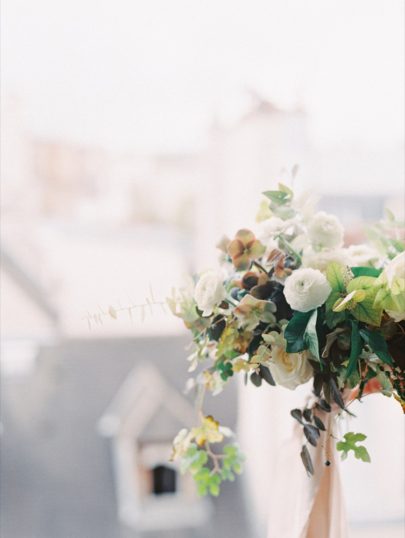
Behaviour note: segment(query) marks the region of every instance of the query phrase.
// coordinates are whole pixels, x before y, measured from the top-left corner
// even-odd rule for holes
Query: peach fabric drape
[[[342,489],[339,471],[339,461],[335,446],[335,441],[324,433],[317,447],[309,447],[314,467],[314,476],[308,477],[301,461],[300,454],[301,448],[304,441],[302,430],[297,423],[292,438],[286,445],[277,467],[276,476],[273,477],[270,498],[268,529],[267,538],[348,538],[348,532]],[[330,466],[325,465],[326,457],[330,462]]]

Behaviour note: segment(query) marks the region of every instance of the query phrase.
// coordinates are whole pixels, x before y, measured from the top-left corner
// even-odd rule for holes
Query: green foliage
[[[216,366],[220,373],[220,375],[223,381],[227,381],[229,377],[232,377],[234,373],[233,370],[232,363],[228,361],[219,361]]]
[[[288,222],[275,222],[276,227],[269,226],[269,232],[275,244],[274,250],[266,255],[264,246],[247,228],[240,229],[232,241],[225,237],[221,242],[222,260],[226,270],[218,274],[206,291],[214,305],[211,315],[205,317],[193,283],[172,297],[169,304],[174,314],[180,317],[193,335],[195,350],[190,357],[190,371],[202,365],[190,385],[197,388],[197,408],[201,417],[201,424],[189,430],[183,429],[174,440],[172,458],[180,461],[181,470],[192,473],[200,495],[218,495],[223,481],[234,479],[241,469],[242,457],[236,445],[226,443],[232,432],[218,423],[212,416],[203,414],[203,401],[205,390],[217,395],[231,377],[241,373],[247,381],[258,387],[275,383],[270,369],[278,362],[278,367],[288,369],[299,383],[312,375],[315,399],[308,408],[293,410],[291,414],[301,427],[304,445],[301,452],[301,458],[309,475],[314,473],[309,447],[323,445],[330,434],[330,413],[337,408],[349,414],[342,396],[345,390],[358,387],[357,399],[361,397],[371,379],[376,378],[380,384],[379,391],[388,396],[393,395],[403,402],[403,375],[398,367],[402,342],[401,325],[395,320],[405,307],[405,282],[387,262],[405,248],[405,244],[400,240],[402,225],[390,215],[388,224],[382,224],[375,233],[385,255],[382,265],[384,270],[364,266],[350,267],[334,262],[328,264],[325,272],[331,291],[324,305],[308,312],[292,312],[283,293],[286,278],[302,265],[302,255],[309,243],[308,219],[296,209],[302,204],[293,204],[293,191],[280,183],[277,188],[266,192],[260,218],[265,220],[276,217]],[[349,432],[337,445],[344,459],[352,450],[355,457],[364,461],[370,461],[367,449],[359,443],[365,439],[365,435]],[[305,351],[302,357],[287,357]],[[110,315],[116,318],[116,310],[110,310]]]
[[[352,327],[351,338],[351,347],[349,360],[348,367],[346,373],[347,378],[351,376],[355,372],[358,362],[359,357],[362,350],[362,341],[360,335],[359,329],[359,325],[357,320],[352,320],[351,327]]]
[[[345,312],[333,312],[333,308],[337,301],[344,296],[346,289],[345,281],[347,278],[347,271],[346,267],[336,262],[333,262],[328,265],[326,272],[326,276],[332,290],[326,302],[326,322],[330,328],[334,328],[345,319]]]
[[[263,192],[263,195],[267,197],[273,204],[278,205],[284,205],[291,202],[293,197],[293,191],[286,186],[281,183],[278,184],[279,190],[272,190]]]
[[[331,287],[333,292],[340,294],[344,293],[346,289],[345,282],[347,270],[344,266],[336,262],[333,262],[328,265],[326,272],[326,277]]]
[[[356,306],[352,309],[352,313],[355,318],[368,324],[379,326],[381,322],[382,312],[382,308],[375,304],[375,299],[378,289],[376,285],[377,280],[375,277],[367,276],[359,276],[350,281],[347,287],[349,293],[354,291],[357,292],[364,291],[364,299],[356,303]]]
[[[346,459],[350,451],[353,451],[355,458],[360,460],[364,462],[370,462],[371,460],[368,451],[364,445],[358,445],[357,443],[366,439],[366,434],[349,432],[344,435],[344,440],[338,442],[336,445],[337,450],[342,452],[341,456],[343,460]]]
[[[262,194],[271,200],[271,202],[277,205],[282,205],[286,204],[289,200],[290,198],[288,194],[288,193],[281,191],[266,191]]]
[[[308,312],[294,312],[293,316],[287,325],[284,334],[285,339],[287,343],[286,350],[289,353],[296,353],[308,349],[315,360],[321,362],[319,350],[318,330],[317,326],[318,314],[318,310],[312,310]]]
[[[284,334],[285,339],[287,342],[286,351],[289,353],[294,353],[302,351],[307,349],[307,343],[305,340],[305,335],[308,323],[314,312],[313,310],[308,312],[294,312],[293,316],[286,326]]]
[[[208,491],[212,496],[219,496],[220,490],[221,476],[216,473],[212,473],[207,467],[203,467],[194,475],[194,479],[196,483],[199,495],[207,495]]]
[[[207,453],[203,450],[198,449],[197,444],[191,444],[183,458],[180,465],[180,470],[183,474],[184,472],[189,471],[193,473],[197,472],[207,463],[208,459]]]
[[[386,364],[393,365],[393,360],[388,350],[387,344],[381,332],[377,330],[361,329],[360,334],[362,338],[374,353]]]
[[[354,277],[367,276],[373,277],[377,277],[381,274],[382,270],[383,269],[378,269],[373,267],[369,267],[358,266],[354,267],[351,267],[351,270],[354,276]]]
[[[381,302],[375,301],[379,290],[377,278],[381,271],[373,268],[365,267],[355,267],[350,271],[345,267],[333,261],[328,267],[326,273],[327,278],[332,290],[330,295],[326,303],[326,320],[331,329],[346,319],[345,311],[349,311],[352,316],[359,321],[375,326],[380,326],[383,309]]]
[[[222,454],[214,454],[211,449],[203,448],[199,448],[193,442],[190,446],[181,461],[180,468],[181,472],[190,472],[196,484],[198,493],[203,496],[209,494],[217,497],[220,493],[220,486],[222,482],[226,480],[233,481],[235,478],[235,474],[240,474],[242,471],[243,456],[240,452],[238,446],[234,444],[224,445]]]
[[[317,329],[318,310],[314,310],[308,321],[304,336],[305,343],[310,352],[312,356],[320,362],[319,345]]]
[[[291,202],[293,198],[293,191],[283,184],[279,183],[278,190],[272,190],[263,192],[263,195],[270,200],[270,204],[269,208],[272,214],[276,216],[285,220],[294,216],[296,211],[291,207]]]
[[[377,327],[381,325],[382,312],[382,308],[374,306],[374,302],[375,294],[370,294],[361,302],[357,304],[355,308],[351,312],[354,317],[358,320],[363,322]]]

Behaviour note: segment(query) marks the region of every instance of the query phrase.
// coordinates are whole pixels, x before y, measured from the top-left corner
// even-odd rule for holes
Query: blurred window
[[[176,492],[176,471],[173,469],[163,465],[158,465],[152,470],[153,476],[153,494],[157,495]]]

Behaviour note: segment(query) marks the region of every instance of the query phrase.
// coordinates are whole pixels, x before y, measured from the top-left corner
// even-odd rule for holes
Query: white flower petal
[[[331,292],[331,288],[324,274],[318,270],[310,268],[302,268],[297,270],[290,276],[286,280],[284,290],[284,294],[288,303],[294,311],[307,312],[321,306],[326,300]]]
[[[344,230],[339,220],[333,215],[320,211],[314,215],[314,216],[310,221],[308,227],[308,233],[312,246],[316,249],[341,247],[343,243]]]

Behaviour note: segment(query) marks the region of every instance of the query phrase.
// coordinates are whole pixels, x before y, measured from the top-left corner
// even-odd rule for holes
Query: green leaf
[[[293,196],[293,191],[287,186],[280,182],[278,184],[279,191],[284,192],[290,196],[291,199]]]
[[[376,278],[371,276],[359,276],[353,279],[348,283],[347,290],[349,292],[360,289],[367,290],[371,288],[374,288],[376,282]]]
[[[287,192],[283,191],[266,191],[262,193],[264,194],[263,195],[270,199],[274,204],[278,205],[282,205],[286,203],[291,199],[291,195]]]
[[[347,273],[347,268],[344,266],[336,262],[331,262],[328,266],[326,270],[326,277],[332,289],[332,291],[341,293],[342,294],[344,293],[346,288],[345,284],[345,280]]]
[[[369,267],[358,266],[354,267],[351,267],[351,270],[354,276],[354,277],[367,276],[373,277],[377,277],[381,274],[382,270],[383,269],[378,269],[373,267]]]
[[[371,462],[371,459],[369,454],[365,446],[359,446],[354,449],[354,454],[356,459],[359,459],[364,462]]]
[[[387,344],[381,332],[377,331],[372,331],[368,329],[361,329],[359,332],[364,341],[368,344],[372,351],[386,364],[393,365],[393,360],[388,350]]]
[[[381,308],[385,310],[395,310],[396,306],[390,288],[382,287],[378,289],[375,297],[373,306],[376,308]]]
[[[345,317],[344,311],[339,313],[331,312],[336,302],[346,294],[346,287],[345,282],[347,278],[348,269],[344,266],[336,262],[333,262],[328,265],[326,272],[326,276],[330,285],[331,285],[332,290],[326,302],[326,322],[329,327],[332,328],[336,327],[340,322],[344,321]]]
[[[364,441],[367,437],[365,434],[361,433],[348,432],[345,436],[344,436],[347,441],[351,443],[355,443],[360,441]]]
[[[204,496],[207,495],[207,486],[206,488],[205,484],[198,484],[197,487],[197,491],[200,496]]]
[[[314,310],[307,323],[304,336],[304,340],[306,348],[308,348],[312,356],[320,363],[319,345],[318,336],[316,327],[318,311]]]
[[[344,435],[344,440],[338,442],[336,445],[337,450],[342,452],[341,459],[346,459],[350,451],[353,451],[355,457],[360,460],[364,462],[370,462],[371,460],[367,450],[365,446],[361,445],[357,445],[357,443],[366,439],[365,434],[349,432]]]
[[[375,304],[375,298],[379,288],[375,285],[377,278],[366,276],[361,276],[353,279],[348,285],[347,290],[350,292],[360,290],[364,290],[366,293],[366,297],[351,310],[352,315],[358,320],[371,325],[378,326],[381,324],[382,310],[381,306]]]
[[[379,306],[375,306],[374,295],[370,296],[367,296],[362,302],[357,304],[356,307],[351,310],[352,315],[358,320],[373,326],[379,327],[381,324],[382,313],[383,309]]]
[[[358,321],[352,319],[351,326],[352,324],[351,341],[351,348],[348,366],[346,374],[346,377],[350,377],[356,369],[358,363],[358,359],[362,349],[362,342],[359,331]]]
[[[284,336],[287,342],[286,351],[289,353],[296,353],[302,351],[307,348],[307,344],[305,341],[305,333],[308,323],[308,322],[314,311],[304,312],[294,312],[293,316],[287,325],[284,334]]]

